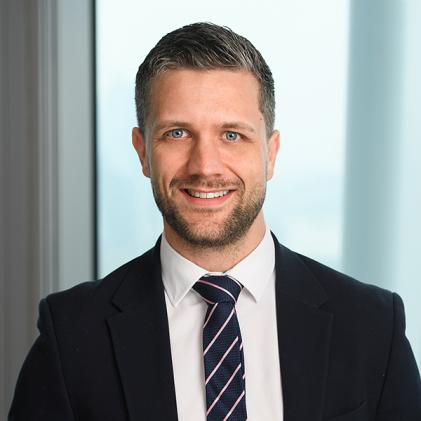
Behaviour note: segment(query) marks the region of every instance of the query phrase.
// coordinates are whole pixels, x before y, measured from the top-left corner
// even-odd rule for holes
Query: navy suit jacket
[[[161,271],[158,239],[156,247],[121,267],[100,281],[81,284],[69,290],[50,295],[40,303],[39,335],[22,367],[9,416],[9,421],[154,421],[176,421],[177,413],[166,307]],[[399,296],[377,287],[361,283],[282,246],[275,239],[276,257],[276,297],[279,350],[284,408],[284,421],[421,421],[421,389],[419,373],[409,344],[405,336],[404,308]]]

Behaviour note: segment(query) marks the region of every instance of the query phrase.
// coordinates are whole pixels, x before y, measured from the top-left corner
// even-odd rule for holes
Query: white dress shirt
[[[264,238],[254,251],[226,273],[238,280],[244,286],[236,305],[236,309],[242,336],[246,379],[246,404],[249,421],[283,421],[283,409],[277,329],[275,293],[275,253],[273,240],[267,228]],[[207,309],[207,305],[197,292],[191,289],[201,276],[209,272],[186,259],[173,249],[163,235],[160,248],[162,267],[162,272],[169,323],[170,339],[178,415],[179,421],[206,421],[206,395],[204,383],[204,367],[202,341],[203,323]]]

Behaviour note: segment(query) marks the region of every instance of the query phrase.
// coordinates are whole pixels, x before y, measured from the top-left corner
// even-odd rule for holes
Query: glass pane
[[[148,180],[142,176],[136,155],[131,145],[131,128],[135,126],[134,81],[137,68],[147,53],[164,34],[180,26],[197,21],[209,21],[227,26],[250,39],[264,56],[272,70],[276,82],[277,112],[276,125],[282,135],[281,148],[274,179],[269,183],[265,212],[268,224],[279,240],[289,247],[320,260],[337,269],[341,269],[343,171],[344,159],[348,29],[348,1],[294,1],[265,0],[257,2],[217,0],[205,3],[182,0],[175,3],[148,2],[147,7],[140,1],[98,1],[97,2],[97,54],[99,205],[99,267],[101,276],[151,247],[162,230],[161,217],[155,206]]]

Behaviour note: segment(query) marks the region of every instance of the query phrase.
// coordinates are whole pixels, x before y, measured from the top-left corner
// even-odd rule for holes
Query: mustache
[[[239,180],[231,180],[223,178],[205,178],[201,176],[193,176],[186,178],[173,178],[170,183],[170,188],[193,188],[206,188],[211,189],[220,188],[225,189],[240,188],[242,184]]]

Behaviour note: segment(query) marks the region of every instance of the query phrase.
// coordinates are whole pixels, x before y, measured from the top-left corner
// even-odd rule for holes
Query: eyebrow
[[[248,124],[243,122],[236,121],[228,122],[224,122],[218,127],[222,129],[227,129],[244,130],[254,134],[256,131],[252,126]],[[153,128],[153,132],[159,131],[166,128],[173,127],[178,127],[182,128],[187,127],[185,128],[192,127],[190,123],[177,120],[169,120],[160,122]]]
[[[173,127],[181,127],[181,128],[185,127],[189,127],[190,125],[189,123],[177,120],[170,120],[166,121],[162,121],[157,124],[154,126],[152,131],[155,132],[159,131],[166,128]]]
[[[254,134],[256,131],[252,126],[246,123],[242,122],[224,122],[221,126],[221,128],[226,129],[235,129],[244,130]]]

